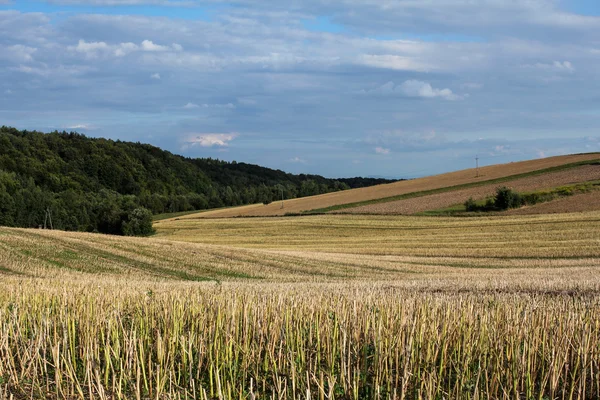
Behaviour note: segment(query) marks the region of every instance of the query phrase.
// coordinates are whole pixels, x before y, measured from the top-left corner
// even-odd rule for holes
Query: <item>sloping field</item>
[[[556,257],[596,257],[600,255],[600,211],[581,214],[571,214],[546,216],[453,218],[445,217],[371,216],[326,215],[274,218],[192,219],[184,219],[157,224],[158,237],[178,241],[202,243],[231,247],[274,250],[318,252],[375,255],[426,257],[501,258],[530,259]]]
[[[600,165],[587,165],[571,169],[507,181],[500,184],[495,183],[466,189],[457,190],[390,202],[369,205],[345,209],[339,212],[347,213],[368,214],[383,214],[388,215],[399,214],[408,215],[430,210],[440,209],[464,202],[471,197],[477,200],[493,195],[498,186],[507,186],[517,191],[522,192],[550,189],[563,185],[600,180]],[[596,201],[588,204],[586,210],[600,210],[600,202]],[[588,198],[600,197],[600,193],[592,193]],[[536,209],[543,212],[545,208]]]
[[[480,169],[480,176],[476,177],[475,169],[469,169],[428,177],[365,188],[356,189],[297,199],[285,200],[283,209],[280,202],[275,202],[267,206],[260,204],[228,209],[217,210],[184,216],[181,219],[196,218],[222,218],[240,216],[269,216],[284,215],[288,213],[295,213],[347,204],[391,197],[410,193],[479,182],[515,175],[577,162],[600,159],[600,153],[571,155],[482,167]]]
[[[326,281],[354,278],[374,280],[468,275],[479,269],[503,271],[507,269],[534,268],[595,268],[600,262],[600,212],[564,215],[473,218],[446,218],[355,216],[315,216],[276,218],[178,220],[162,226],[156,238],[127,238],[102,235],[39,230],[0,228],[0,275],[36,278],[98,276],[138,280],[163,281]]]
[[[165,282],[170,281],[198,282],[207,281],[219,282],[224,281],[325,281],[351,278],[378,279],[395,275],[399,276],[415,268],[406,269],[406,262],[379,269],[371,264],[373,260],[350,262],[343,260],[326,261],[315,258],[305,258],[300,255],[267,252],[259,250],[138,238],[126,238],[104,235],[38,230],[0,228],[0,276],[11,276],[19,278],[38,278],[89,279],[95,277],[106,279]]]
[[[600,210],[600,192],[594,191],[595,192],[577,194],[569,197],[557,199],[550,202],[524,207],[517,209],[509,210],[502,213],[508,215],[521,215],[544,214],[564,213],[575,212],[585,212],[589,211]]]

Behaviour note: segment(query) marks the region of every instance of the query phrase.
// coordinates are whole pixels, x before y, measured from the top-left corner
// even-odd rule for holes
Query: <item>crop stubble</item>
[[[477,200],[493,195],[498,186],[507,186],[518,192],[524,192],[549,189],[569,184],[600,180],[600,165],[588,165],[567,170],[550,173],[539,176],[535,176],[517,179],[499,184],[492,184],[465,189],[446,192],[408,199],[344,209],[339,213],[374,214],[387,214],[391,215],[398,214],[408,215],[431,210],[439,209],[462,203],[471,197]],[[599,206],[588,210],[599,210]],[[595,197],[600,197],[599,193],[595,193]],[[594,197],[592,193],[589,197]]]
[[[160,224],[157,239],[121,238],[100,235],[0,228],[0,399],[16,398],[279,399],[561,398],[590,399],[600,398],[600,276],[597,272],[600,255],[600,212],[575,214],[477,218],[433,218],[331,215],[296,218],[262,218],[215,220],[181,220]]]

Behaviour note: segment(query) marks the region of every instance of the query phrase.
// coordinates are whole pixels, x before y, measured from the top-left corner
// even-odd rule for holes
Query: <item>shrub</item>
[[[573,189],[569,187],[561,187],[557,189],[557,193],[561,196],[569,196],[573,195]]]
[[[475,201],[471,196],[464,204],[465,208],[465,209],[467,212],[474,211],[478,211],[478,207]]]
[[[155,232],[152,226],[152,213],[148,210],[144,208],[136,208],[131,211],[128,215],[128,220],[123,222],[123,234],[127,236],[147,236],[152,234]]]
[[[510,208],[516,208],[522,206],[522,200],[520,195],[509,188],[505,187],[499,187],[496,191],[496,195],[494,203],[495,207],[500,210],[506,210]]]

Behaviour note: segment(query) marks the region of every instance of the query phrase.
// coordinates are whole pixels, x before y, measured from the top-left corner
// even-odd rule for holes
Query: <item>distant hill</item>
[[[253,206],[216,210],[196,215],[193,214],[183,218],[222,218],[244,216],[272,216],[290,214],[323,213],[332,212],[383,214],[409,214],[463,202],[471,196],[476,198],[494,192],[498,185],[510,185],[520,183],[519,190],[542,188],[550,188],[570,183],[598,179],[598,164],[600,153],[589,153],[551,157],[532,160],[480,167],[478,171],[470,169],[381,185],[313,196],[286,201],[283,208],[278,203],[265,206]],[[568,169],[569,173],[557,174]],[[529,181],[523,182],[526,177]]]
[[[269,203],[282,197],[289,199],[391,182],[384,179],[363,178],[329,179],[316,175],[296,175],[255,165],[204,158],[194,159],[182,157],[146,144],[89,138],[79,133],[22,131],[4,126],[0,128],[0,225],[19,227],[37,227],[52,218],[53,227],[66,230],[94,231],[117,234],[129,233],[126,228],[132,225],[133,210],[144,208],[155,214],[198,210],[257,203]]]

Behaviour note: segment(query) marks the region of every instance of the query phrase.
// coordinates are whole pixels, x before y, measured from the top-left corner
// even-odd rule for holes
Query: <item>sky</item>
[[[90,136],[149,143],[187,157],[208,157],[257,164],[294,173],[312,173],[332,177],[369,176],[409,178],[474,167],[476,156],[485,165],[574,153],[600,151],[600,2],[596,0],[255,0],[48,0],[44,1],[0,0],[0,125],[40,131],[76,131]]]

